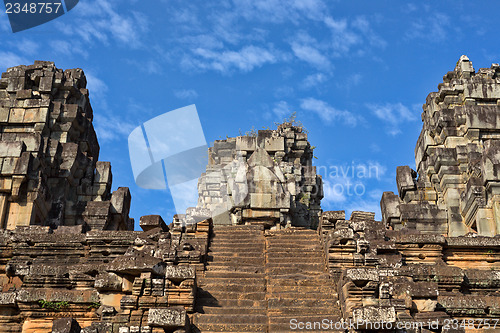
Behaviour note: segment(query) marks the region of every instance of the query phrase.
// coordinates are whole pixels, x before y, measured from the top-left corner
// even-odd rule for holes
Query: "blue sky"
[[[0,14],[0,71],[18,64],[32,64],[35,59],[54,61],[59,68],[83,68],[86,74],[95,117],[94,122],[101,148],[100,160],[112,161],[113,187],[128,186],[132,194],[131,216],[138,220],[141,215],[159,214],[170,223],[174,209],[169,192],[140,189],[134,183],[127,147],[127,137],[133,129],[148,120],[165,112],[195,103],[208,142],[257,128],[274,127],[274,123],[295,112],[309,132],[309,141],[316,147],[314,163],[321,169],[325,184],[324,210],[374,210],[380,218],[379,200],[383,191],[396,191],[395,172],[397,165],[409,165],[414,168],[414,148],[421,126],[420,113],[427,94],[436,90],[446,72],[452,70],[462,53],[468,55],[476,70],[500,61],[497,22],[500,3],[461,1],[418,2],[394,1],[250,0],[216,1],[129,1],[81,0],[72,11],[49,23],[15,34],[11,32],[6,14]]]

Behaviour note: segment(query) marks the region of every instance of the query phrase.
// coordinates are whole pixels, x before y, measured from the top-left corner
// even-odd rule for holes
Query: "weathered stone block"
[[[147,215],[145,216],[141,216],[139,225],[143,230],[144,231],[148,231],[155,228],[160,228],[164,231],[168,231],[169,229],[168,227],[160,215]]]
[[[77,321],[75,319],[71,318],[62,318],[54,320],[52,328],[52,333],[79,333],[81,332],[81,328]]]
[[[182,307],[171,307],[167,308],[155,308],[149,309],[148,316],[148,325],[154,327],[160,327],[168,329],[182,328],[186,326],[186,310]]]

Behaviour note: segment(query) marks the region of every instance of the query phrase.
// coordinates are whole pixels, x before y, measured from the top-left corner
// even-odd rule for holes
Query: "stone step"
[[[211,283],[208,285],[204,285],[201,289],[212,293],[212,291],[221,292],[246,292],[266,292],[266,283],[258,284],[233,284],[235,283],[227,284],[215,284]],[[289,291],[295,291],[290,289]],[[290,288],[288,287],[282,287],[285,288]]]
[[[230,236],[226,237],[228,238],[216,236],[218,237],[214,237],[211,241],[211,243],[224,243],[239,244],[237,243],[246,244],[250,244],[255,241],[261,242],[264,243],[266,238],[262,237],[255,236],[249,237],[228,237]]]
[[[330,288],[335,289],[336,287],[332,281],[331,280],[323,279],[298,280],[284,279],[278,279],[270,278],[267,283],[268,287],[271,286],[296,286],[300,287],[305,286],[329,286]]]
[[[332,286],[287,286],[279,285],[277,286],[267,286],[268,293],[273,294],[280,294],[292,292],[305,294],[312,293],[322,293],[329,294],[336,289]]]
[[[270,230],[266,231],[267,236],[268,235],[276,235],[280,236],[287,235],[291,235],[303,233],[314,234],[318,234],[318,231],[307,228],[297,227],[292,227],[287,229],[279,230]]]
[[[307,255],[287,256],[283,255],[281,256],[269,255],[268,253],[267,262],[270,263],[280,263],[288,261],[295,262],[308,262],[321,263],[319,262],[326,264],[325,258],[320,254],[321,255]]]
[[[234,252],[234,249],[247,250],[254,250],[254,252],[261,251],[261,253],[264,253],[265,249],[265,244],[261,244],[260,242],[242,243],[236,243],[238,242],[233,243],[227,242],[213,242],[209,247],[209,249],[213,251],[222,252],[225,250],[227,252]]]
[[[266,252],[269,253],[290,253],[288,254],[297,253],[306,253],[310,252],[315,253],[325,253],[323,248],[316,246],[306,246],[308,247],[300,246],[295,246],[287,244],[283,244],[283,246],[269,247],[267,248]]]
[[[196,324],[249,324],[253,325],[262,324],[267,324],[268,316],[265,314],[208,314],[204,314],[198,317],[192,321]]]
[[[291,256],[298,255],[296,254],[313,255],[324,255],[325,251],[321,248],[315,249],[292,249],[281,247],[269,247],[271,248],[267,248],[266,253],[272,254],[275,255],[280,255],[287,254]]]
[[[265,279],[266,275],[263,271],[259,273],[249,272],[226,271],[206,271],[204,274],[203,278],[205,279],[218,278],[248,278]]]
[[[223,257],[219,256],[215,258],[209,263],[222,263],[220,264],[229,263],[250,264],[257,264],[264,265],[265,263],[265,258],[261,257],[247,257],[249,258],[241,257]]]
[[[305,267],[298,268],[296,267],[291,266],[289,267],[283,267],[269,268],[265,270],[266,274],[270,276],[274,276],[276,277],[284,275],[288,275],[298,273],[306,273],[311,275],[315,275],[324,274],[325,270],[319,271],[318,272],[318,268],[314,267],[309,268]]]
[[[335,291],[329,292],[328,293],[316,292],[305,293],[301,292],[287,291],[289,292],[273,293],[268,295],[268,298],[286,299],[309,300],[326,300],[333,299],[335,296]]]
[[[301,316],[318,315],[324,315],[327,317],[336,314],[340,315],[339,310],[332,306],[328,306],[324,307],[282,307],[278,309],[273,309],[275,310],[268,309],[269,316],[279,317],[280,316],[303,315]]]
[[[204,299],[209,298],[207,299],[226,300],[265,300],[266,294],[265,292],[244,292],[246,293],[238,292],[229,292],[212,290],[208,292],[205,290],[201,290],[198,296],[200,299]]]
[[[309,252],[324,253],[324,249],[321,247],[317,245],[295,245],[287,243],[288,244],[272,245],[268,245],[267,250],[267,251],[272,253],[275,252],[281,252],[296,253]]]
[[[266,241],[271,242],[279,242],[294,243],[298,244],[303,243],[312,243],[321,244],[321,239],[316,235],[292,235],[287,237],[277,236],[266,236]]]
[[[214,277],[208,278],[204,277],[200,277],[197,281],[198,286],[216,285],[223,284],[230,284],[249,285],[262,284],[266,284],[266,278],[259,278],[249,277],[245,278],[223,277]]]
[[[229,251],[225,250],[223,251],[212,251],[208,252],[208,257],[214,259],[218,257],[223,257],[242,258],[265,258],[265,256],[263,252],[257,251]]]
[[[267,301],[269,310],[275,310],[283,308],[292,307],[307,307],[311,308],[318,307],[333,307],[333,308],[337,307],[337,298],[323,299],[306,299],[286,298],[270,297]]]
[[[207,268],[207,272],[230,272],[255,273],[257,274],[264,273],[265,269],[265,268],[261,267],[251,266],[244,266],[240,267],[234,266],[235,267],[219,266],[208,266]]]
[[[272,242],[276,241],[281,242],[295,243],[306,242],[320,242],[320,238],[315,234],[311,235],[305,234],[294,234],[296,235],[282,236],[272,236],[266,235],[265,237],[267,241]]]
[[[234,333],[239,332],[243,333],[244,332],[267,332],[268,324],[259,324],[255,325],[247,324],[212,324],[200,323],[198,324],[194,324],[193,332],[198,333],[196,332],[201,332],[205,333],[210,332],[230,332]]]
[[[208,307],[229,308],[236,308],[234,307],[243,308],[267,308],[267,300],[253,300],[231,299],[227,299],[203,298],[197,299],[196,306],[204,308]]]
[[[325,273],[326,271],[326,263],[322,262],[319,263],[315,262],[310,263],[308,262],[296,262],[292,261],[290,262],[284,262],[268,263],[266,266],[267,269],[272,270],[279,268],[290,268],[294,267],[297,272],[298,273],[302,273],[306,270],[314,270],[318,272],[319,273]]]
[[[242,226],[236,226],[230,225],[232,226],[214,226],[213,230],[212,231],[214,234],[228,232],[228,233],[241,232],[239,231],[248,232],[257,232],[257,231],[263,234],[264,228],[264,227],[259,225],[255,225],[251,226],[252,225]]]
[[[229,262],[219,263],[209,262],[207,265],[207,269],[211,271],[216,270],[227,270],[232,271],[230,270],[239,271],[246,271],[244,272],[253,271],[257,272],[260,271],[264,271],[264,266],[263,262],[259,264],[258,262],[256,263],[247,263]]]
[[[200,312],[206,314],[221,314],[219,315],[226,314],[241,315],[250,314],[267,315],[267,307],[231,307],[227,306],[221,307],[215,307],[205,306],[201,308],[203,309],[196,308],[195,311]]]
[[[248,231],[244,231],[246,232],[228,232],[226,233],[222,232],[217,232],[212,235],[211,239],[241,239],[258,238],[265,239],[264,235],[260,232]]]

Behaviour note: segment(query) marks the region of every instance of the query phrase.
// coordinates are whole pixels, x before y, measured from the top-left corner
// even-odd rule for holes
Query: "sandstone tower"
[[[119,188],[116,192],[110,193],[112,177],[110,162],[98,162],[99,146],[92,123],[93,113],[89,100],[89,93],[86,87],[86,79],[81,69],[63,70],[57,69],[52,62],[37,61],[34,65],[13,67],[4,72],[0,81],[0,159],[1,163],[0,180],[0,228],[12,230],[19,226],[39,225],[53,227],[79,225],[87,229],[108,230],[133,230],[133,220],[129,220],[130,193],[128,188]]]
[[[457,63],[455,69],[444,76],[437,92],[430,93],[423,107],[422,119],[423,127],[415,149],[416,172],[407,166],[397,167],[397,182],[399,197],[390,192],[385,192],[381,202],[383,221],[397,230],[402,227],[415,228],[425,233],[433,233],[457,236],[472,232],[487,236],[500,235],[500,175],[497,170],[500,166],[500,65],[494,64],[489,68],[482,68],[476,72],[467,56],[462,56]]]
[[[313,151],[301,126],[294,125],[292,120],[278,126],[277,130],[259,130],[258,133],[215,141],[213,147],[209,148],[209,162],[206,172],[198,181],[199,201],[198,207],[214,212],[214,224],[263,224],[267,228],[277,229],[294,226],[317,228],[321,211],[320,202],[323,196],[321,176],[316,175],[316,167],[312,166]]]

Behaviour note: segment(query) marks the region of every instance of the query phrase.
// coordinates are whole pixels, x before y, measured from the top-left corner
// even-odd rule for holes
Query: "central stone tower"
[[[214,224],[262,224],[267,228],[279,229],[288,226],[317,227],[321,211],[320,202],[323,196],[321,176],[316,175],[316,167],[312,166],[313,150],[302,127],[297,125],[292,121],[286,121],[275,130],[263,130],[243,136],[216,141],[209,151],[209,161],[206,171],[199,180],[198,185],[199,197],[198,208],[208,209],[214,217]]]

